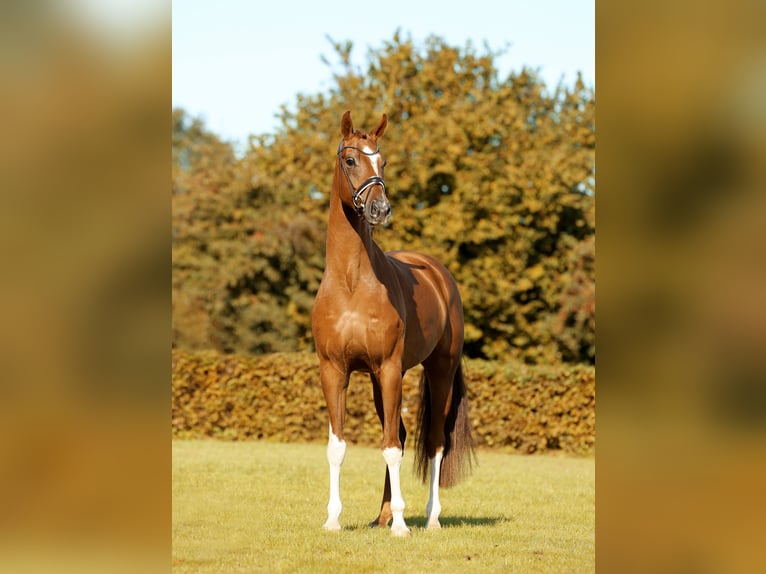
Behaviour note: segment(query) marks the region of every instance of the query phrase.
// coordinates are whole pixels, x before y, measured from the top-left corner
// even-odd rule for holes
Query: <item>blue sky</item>
[[[172,7],[173,37],[172,105],[204,119],[207,127],[224,139],[243,145],[249,134],[273,132],[278,124],[274,116],[282,104],[294,105],[296,94],[326,92],[332,85],[331,69],[319,59],[322,54],[335,63],[335,53],[327,38],[353,41],[352,61],[363,67],[369,49],[379,49],[399,29],[404,36],[410,35],[416,43],[435,33],[451,45],[463,47],[469,39],[482,52],[485,40],[494,51],[509,46],[505,55],[495,60],[501,77],[524,66],[537,69],[547,85],[553,88],[562,79],[570,85],[580,70],[587,85],[595,86],[595,0],[386,0],[312,1],[249,0],[174,0]]]

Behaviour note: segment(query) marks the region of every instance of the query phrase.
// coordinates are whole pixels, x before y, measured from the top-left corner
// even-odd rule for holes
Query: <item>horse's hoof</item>
[[[427,525],[426,529],[429,530],[441,530],[441,526],[438,520],[433,523],[429,522]]]
[[[392,526],[390,534],[396,537],[409,537],[411,534],[410,530],[405,526]]]
[[[385,527],[389,524],[385,523],[382,523],[377,520],[375,520],[368,524],[370,528],[380,528]]]
[[[387,517],[379,516],[369,524],[369,527],[372,528],[387,527],[391,520],[391,516]]]
[[[331,522],[329,521],[323,525],[323,529],[329,532],[339,532],[341,531],[341,527],[338,521]]]

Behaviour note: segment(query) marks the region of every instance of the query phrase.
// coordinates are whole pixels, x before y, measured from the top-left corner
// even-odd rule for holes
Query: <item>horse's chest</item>
[[[341,350],[347,355],[372,356],[389,353],[398,346],[403,336],[403,325],[395,311],[391,307],[359,308],[349,302],[337,306],[334,313],[329,314],[333,318],[331,328],[327,331],[328,337],[326,344]]]
[[[342,339],[347,341],[352,340],[365,339],[379,331],[381,327],[381,321],[379,317],[370,315],[356,311],[346,310],[341,312],[336,321],[335,328],[337,335]]]

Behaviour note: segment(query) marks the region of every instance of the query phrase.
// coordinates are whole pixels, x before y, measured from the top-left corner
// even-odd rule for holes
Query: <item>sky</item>
[[[332,64],[338,60],[327,36],[338,42],[353,41],[352,62],[365,70],[368,51],[380,49],[399,30],[403,37],[411,36],[416,45],[432,34],[441,37],[450,45],[463,48],[469,40],[481,54],[486,42],[492,51],[506,49],[506,53],[494,60],[501,79],[525,66],[536,70],[547,86],[553,88],[561,81],[572,85],[579,70],[586,85],[595,88],[595,0],[387,0],[383,1],[357,0],[337,1],[307,0],[172,0],[172,105],[203,119],[207,128],[222,138],[242,147],[250,134],[273,133],[279,124],[275,116],[283,104],[293,107],[298,93],[311,94],[328,91],[332,86],[332,69],[320,60],[323,54]]]

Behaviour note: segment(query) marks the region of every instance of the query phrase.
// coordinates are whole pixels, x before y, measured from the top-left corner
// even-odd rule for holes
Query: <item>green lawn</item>
[[[405,452],[401,484],[407,507],[404,514],[413,536],[403,539],[391,537],[387,530],[370,529],[365,525],[378,514],[385,469],[380,450],[349,444],[341,475],[342,533],[327,533],[321,527],[326,517],[328,474],[324,445],[251,442],[173,441],[173,571],[179,573],[278,572],[340,573],[377,572],[549,572],[578,573],[595,571],[595,464],[593,458],[512,455],[491,451],[479,451],[479,464],[471,477],[453,489],[441,490],[441,531],[424,531],[427,488],[412,476],[412,452]]]

